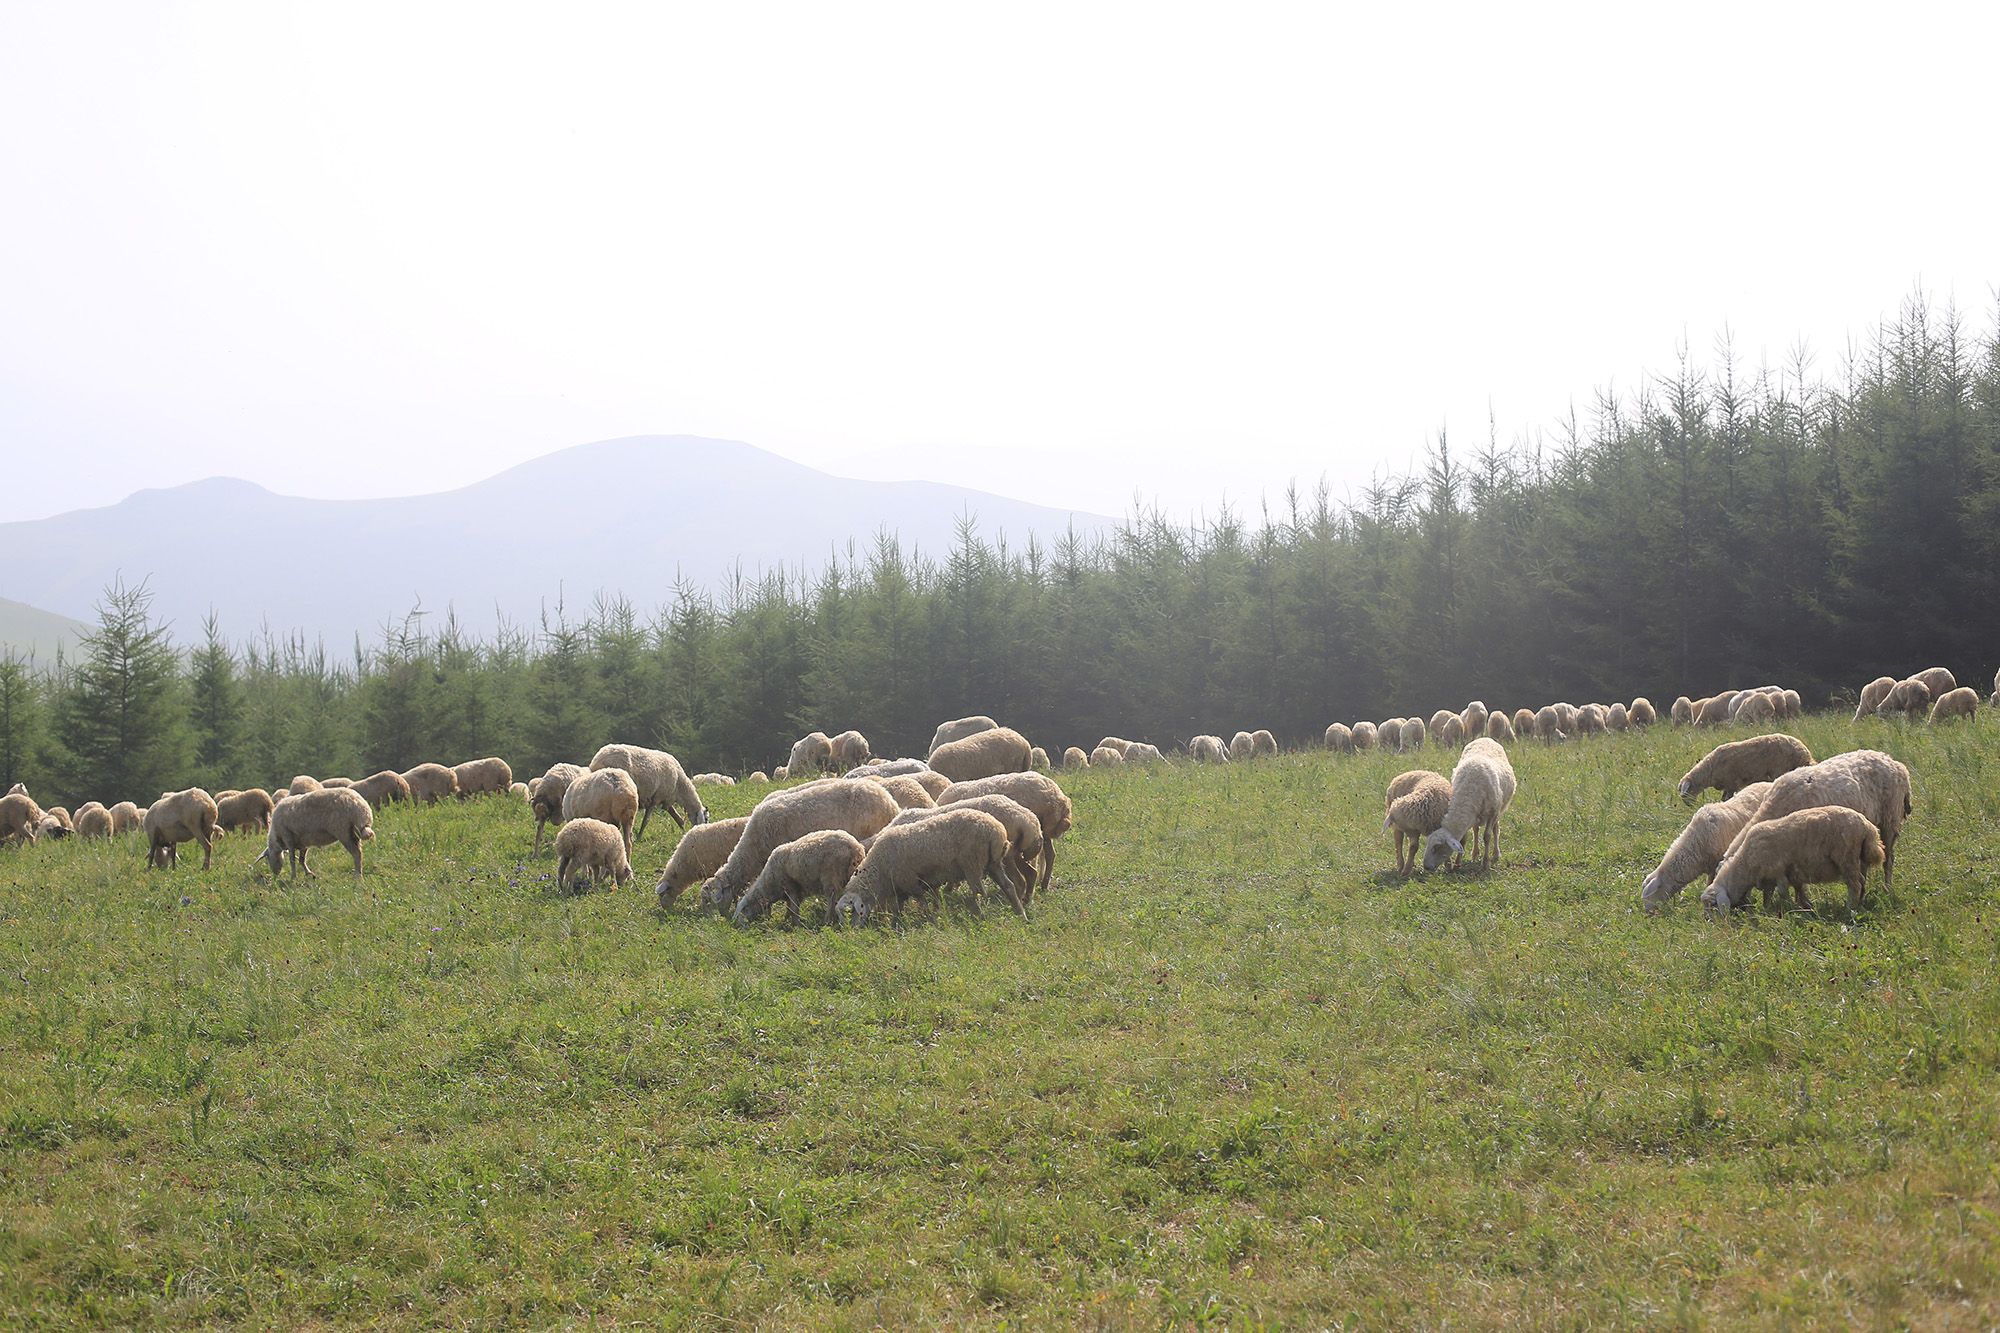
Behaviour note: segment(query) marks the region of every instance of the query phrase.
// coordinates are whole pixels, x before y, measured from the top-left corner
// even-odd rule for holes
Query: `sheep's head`
[[[702,904],[704,908],[713,908],[724,913],[732,913],[742,892],[733,881],[729,880],[724,872],[719,872],[708,883],[703,893]]]
[[[1669,900],[1679,892],[1683,885],[1667,882],[1658,869],[1647,876],[1642,885],[1642,906],[1648,915],[1659,914]]]
[[[263,851],[254,859],[267,865],[274,878],[280,873],[285,853],[275,840],[270,840]]]
[[[866,925],[872,913],[871,903],[865,895],[850,889],[839,897],[834,906],[833,915],[834,922],[850,922],[857,927]]]
[[[1424,868],[1428,871],[1436,869],[1453,856],[1461,855],[1463,851],[1462,843],[1441,827],[1429,835],[1425,843]]]

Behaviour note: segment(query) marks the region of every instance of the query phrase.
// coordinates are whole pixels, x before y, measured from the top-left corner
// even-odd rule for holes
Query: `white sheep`
[[[1743,903],[1752,887],[1761,888],[1768,908],[1774,888],[1789,885],[1799,908],[1811,910],[1806,888],[1809,884],[1844,882],[1848,889],[1848,909],[1851,916],[1864,900],[1866,875],[1871,867],[1886,863],[1885,844],[1876,826],[1861,813],[1844,807],[1812,807],[1746,827],[1700,898],[1705,908],[1721,916]]]
[[[1379,735],[1376,723],[1360,719],[1352,725],[1351,730],[1354,746],[1357,751],[1371,750],[1377,747]]]
[[[573,780],[566,788],[561,799],[560,812],[564,822],[586,818],[612,825],[620,831],[629,861],[640,800],[637,785],[632,775],[622,768],[613,767],[591,771]]]
[[[1113,748],[1100,746],[1092,751],[1087,760],[1088,767],[1122,767],[1125,761],[1122,751]]]
[[[866,737],[856,730],[848,730],[830,738],[832,769],[845,770],[867,763],[873,753]]]
[[[178,844],[189,841],[199,842],[203,849],[203,871],[210,869],[217,826],[217,807],[209,793],[199,788],[191,788],[164,794],[148,808],[142,824],[148,839],[147,865],[163,869],[178,865]]]
[[[100,802],[92,801],[86,803],[76,811],[73,819],[78,837],[88,840],[102,840],[112,837],[112,824],[109,812]]]
[[[414,802],[422,804],[433,803],[457,793],[457,777],[453,769],[436,763],[423,763],[401,774]]]
[[[727,913],[754,882],[773,850],[820,829],[841,829],[863,840],[884,829],[901,809],[882,784],[870,780],[831,778],[772,793],[757,804],[729,857],[709,881],[703,902]]]
[[[145,811],[130,801],[120,801],[113,805],[108,812],[112,822],[112,835],[117,836],[142,827]]]
[[[890,761],[874,761],[869,764],[854,768],[844,774],[847,778],[915,775],[932,771],[927,761],[913,758],[901,758]]]
[[[1045,891],[1051,883],[1056,841],[1071,829],[1073,821],[1073,804],[1055,781],[1041,774],[1025,773],[1001,775],[953,785],[936,794],[940,808],[963,801],[991,795],[1005,796],[1025,807],[1036,816],[1041,828],[1041,863],[1039,885],[1031,878],[1029,882],[1029,897],[1038,889]]]
[[[836,918],[850,916],[858,926],[884,911],[899,911],[903,901],[957,883],[967,883],[977,897],[989,880],[1000,885],[1024,920],[1028,917],[1027,889],[1011,863],[1009,839],[1001,822],[981,810],[941,810],[936,816],[882,831],[873,840],[857,872],[836,905]]]
[[[797,777],[804,777],[831,770],[833,766],[833,751],[831,739],[826,733],[816,730],[800,738],[792,748],[786,766],[788,774]]]
[[[1657,712],[1649,699],[1642,696],[1633,700],[1628,709],[1628,716],[1631,727],[1643,728],[1655,725],[1658,720]]]
[[[1275,757],[1279,752],[1279,747],[1273,733],[1265,729],[1259,729],[1251,733],[1254,757]]]
[[[1414,871],[1418,849],[1429,836],[1441,826],[1449,807],[1451,788],[1449,781],[1440,774],[1420,770],[1401,774],[1390,782],[1386,792],[1383,831],[1395,833],[1397,873],[1406,876]]]
[[[410,786],[400,773],[390,770],[384,770],[357,781],[351,789],[362,795],[373,809],[379,810],[386,804],[397,801],[408,803],[414,799]]]
[[[1805,768],[1795,769],[1776,779],[1744,833],[1756,826],[1811,807],[1843,806],[1869,817],[1880,833],[1884,850],[1884,887],[1892,884],[1895,846],[1913,807],[1909,769],[1899,761],[1881,751],[1859,750],[1836,755]]]
[[[550,766],[546,773],[532,783],[529,798],[529,806],[536,819],[534,854],[539,854],[544,828],[548,823],[559,823],[562,819],[563,799],[570,785],[590,771],[578,764],[560,762]]]
[[[1044,856],[1044,841],[1039,817],[1020,802],[996,792],[966,796],[949,804],[928,809],[905,809],[891,823],[890,828],[933,817],[947,810],[974,809],[982,811],[998,819],[1007,833],[1015,870],[1023,885],[1023,901],[1032,900],[1037,878],[1037,868]]]
[[[269,828],[274,803],[269,793],[260,787],[247,790],[228,792],[216,797],[219,826],[228,831],[263,831]]]
[[[1670,716],[1671,724],[1677,726],[1693,725],[1695,715],[1694,702],[1685,694],[1676,698],[1670,708]]]
[[[293,777],[287,789],[288,794],[295,796],[322,789],[322,784],[314,777],[304,774]]]
[[[1399,752],[1406,753],[1423,749],[1427,739],[1427,729],[1424,720],[1417,718],[1409,718],[1403,722],[1400,729]]]
[[[711,877],[721,868],[735,848],[749,822],[748,815],[729,819],[715,820],[686,830],[679,839],[666,867],[656,885],[658,905],[665,910],[689,887]]]
[[[933,770],[956,782],[971,780],[1003,773],[1027,771],[1031,745],[1021,734],[1010,728],[998,727],[947,743],[931,754],[928,762]]]
[[[294,880],[302,869],[308,877],[316,877],[309,864],[308,853],[311,848],[338,844],[350,852],[357,880],[363,873],[362,843],[373,838],[372,809],[365,797],[351,788],[329,788],[292,795],[270,813],[265,851],[257,858],[266,864],[275,879],[289,854]]]
[[[987,730],[996,729],[999,725],[993,718],[985,715],[974,715],[942,723],[936,728],[927,753],[933,753],[944,745]]]
[[[1684,801],[1712,787],[1727,799],[1751,784],[1771,782],[1783,774],[1815,763],[1810,750],[1800,739],[1784,733],[1773,733],[1716,746],[1685,774],[1678,785],[1678,793]]]
[[[1934,699],[1939,697],[1957,687],[1956,678],[1950,670],[1941,666],[1936,666],[1916,673],[1912,678],[1924,684]]]
[[[453,767],[457,795],[462,799],[476,795],[505,794],[513,783],[511,767],[499,757],[486,757],[459,764]]]
[[[759,917],[781,897],[788,902],[790,922],[798,922],[802,897],[817,893],[824,899],[827,921],[834,921],[834,906],[864,859],[863,843],[844,830],[817,830],[775,848],[750,888],[735,902],[730,919],[740,927]]]
[[[1515,741],[1515,730],[1508,714],[1503,711],[1494,711],[1487,717],[1486,734],[1488,738],[1501,743],[1511,743]]]
[[[683,828],[705,823],[709,816],[696,788],[675,756],[667,752],[638,746],[611,744],[600,748],[591,761],[590,770],[620,769],[632,776],[639,796],[640,820],[632,838],[642,837],[654,809],[663,809],[676,825]]]
[[[559,888],[571,887],[571,870],[576,871],[579,883],[585,870],[594,882],[609,874],[617,887],[622,887],[632,878],[632,871],[623,829],[595,818],[579,817],[565,822],[557,832],[555,845],[559,858],[556,881]]]
[[[1032,770],[1043,772],[1048,772],[1051,766],[1047,751],[1041,746],[1031,747],[1029,763]]]
[[[935,797],[915,775],[901,774],[880,777],[870,774],[864,780],[877,782],[887,790],[902,810],[936,808]]]
[[[1062,767],[1066,770],[1072,770],[1087,767],[1089,763],[1089,755],[1080,747],[1071,745],[1064,750],[1062,761]]]
[[[1913,720],[1922,718],[1927,714],[1931,703],[1931,693],[1927,684],[1915,677],[1896,683],[1878,707],[1878,715],[1886,717],[1899,714]]]
[[[1462,736],[1471,738],[1486,734],[1490,713],[1483,701],[1473,700],[1468,703],[1460,714]]]
[[[1335,722],[1327,726],[1324,736],[1324,744],[1329,751],[1337,753],[1353,753],[1356,747],[1352,730],[1346,724]],[[1219,748],[1219,737],[1196,738],[1216,740]],[[1193,749],[1192,744],[1190,748],[1191,754]]]
[[[1482,868],[1488,868],[1499,858],[1498,841],[1500,822],[1516,791],[1516,777],[1503,747],[1489,739],[1480,737],[1467,745],[1451,775],[1451,796],[1443,823],[1425,842],[1424,866],[1429,872],[1451,857],[1463,854],[1466,835],[1474,834],[1476,851],[1483,833]]]
[[[1968,687],[1957,687],[1940,696],[1933,704],[1928,719],[1931,724],[1959,718],[1970,720],[1975,718],[1980,701],[1976,691]]]
[[[1611,733],[1624,733],[1631,726],[1631,719],[1626,705],[1621,702],[1613,702],[1604,711],[1605,728]]]
[[[1228,745],[1228,756],[1232,761],[1241,762],[1249,760],[1255,752],[1255,742],[1250,732],[1238,730],[1232,737]]]
[[[1229,763],[1229,756],[1227,748],[1218,735],[1204,734],[1193,737],[1189,742],[1188,751],[1190,758],[1198,763],[1215,764]]]
[[[1745,787],[1724,800],[1708,803],[1698,808],[1642,886],[1642,905],[1648,913],[1656,913],[1696,877],[1706,875],[1711,881],[1735,837],[1749,824],[1771,787],[1771,782],[1758,782]]]

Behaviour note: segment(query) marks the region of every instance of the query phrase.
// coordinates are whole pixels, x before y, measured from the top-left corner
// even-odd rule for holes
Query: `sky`
[[[949,482],[1106,514],[1144,503],[1189,516],[1327,478],[1338,494],[1417,463],[1442,430],[1462,448],[1520,438],[1729,336],[1746,366],[1783,363],[1803,343],[1823,374],[1918,287],[1988,328],[2000,280],[2000,173],[1993,172],[1989,57],[2000,45],[2000,6],[1737,4],[1518,6],[1177,5],[237,4],[7,0],[0,13],[0,431],[0,521],[36,517],[221,473],[301,496],[352,497],[450,489],[567,445],[618,435],[688,433],[743,439],[840,475]]]

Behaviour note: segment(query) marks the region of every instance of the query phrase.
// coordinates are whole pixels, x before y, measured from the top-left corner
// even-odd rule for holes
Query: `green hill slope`
[[[12,600],[0,597],[0,653],[11,650],[25,657],[31,655],[42,661],[53,660],[58,643],[70,651],[88,627],[67,617]]]

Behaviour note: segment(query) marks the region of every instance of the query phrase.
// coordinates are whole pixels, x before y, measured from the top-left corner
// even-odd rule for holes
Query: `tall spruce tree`
[[[42,777],[35,763],[39,753],[43,721],[40,688],[28,664],[10,647],[0,658],[0,793],[19,782],[34,786]]]
[[[98,607],[98,624],[81,642],[81,655],[60,708],[56,733],[63,759],[63,792],[73,803],[96,798],[108,804],[128,798],[148,805],[159,792],[190,784],[193,748],[182,681],[168,626],[151,621],[151,594],[145,583],[129,588],[120,579],[108,588]]]
[[[243,768],[243,742],[248,723],[244,710],[245,695],[234,653],[220,636],[218,617],[212,610],[203,623],[204,641],[190,659],[188,679],[191,723],[194,731],[196,781],[214,790],[231,785]]]

